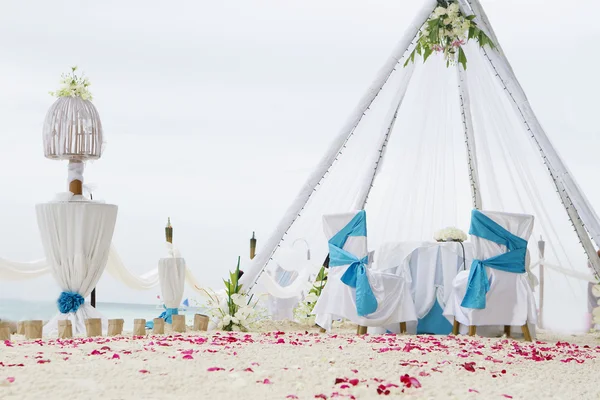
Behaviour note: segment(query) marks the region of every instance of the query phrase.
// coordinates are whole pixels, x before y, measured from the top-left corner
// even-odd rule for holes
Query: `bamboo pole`
[[[255,232],[253,232],[252,237],[250,240],[250,258],[251,260],[255,258],[256,252],[257,239],[255,237]]]
[[[173,229],[171,225],[170,218],[169,216],[167,225],[165,229],[166,241],[172,244],[173,242]]]

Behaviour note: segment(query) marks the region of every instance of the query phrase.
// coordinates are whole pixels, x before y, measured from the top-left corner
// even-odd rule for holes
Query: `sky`
[[[0,15],[0,258],[28,261],[44,257],[35,216],[35,205],[66,189],[66,163],[44,159],[42,145],[42,125],[46,112],[54,100],[48,93],[57,88],[60,75],[76,64],[91,79],[94,102],[102,119],[107,144],[102,159],[86,166],[85,183],[96,185],[95,197],[120,206],[113,242],[128,269],[139,274],[154,268],[164,253],[164,227],[169,216],[174,227],[174,240],[199,281],[215,288],[241,255],[243,266],[248,260],[248,242],[254,230],[260,243],[267,238],[316,162],[327,147],[420,6],[409,0],[248,0],[163,2],[132,0],[86,1],[3,0]],[[600,4],[591,0],[556,1],[552,0],[482,0],[496,34],[544,128],[592,204],[600,210],[598,99],[600,89],[598,43],[600,27],[596,22]],[[60,291],[50,276],[27,282],[0,282],[0,297],[53,301]],[[97,286],[99,301],[153,302],[159,289],[141,292],[131,290],[105,275]]]

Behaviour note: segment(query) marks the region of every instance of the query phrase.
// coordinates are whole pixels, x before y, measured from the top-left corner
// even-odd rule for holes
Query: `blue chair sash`
[[[525,273],[525,263],[527,244],[526,240],[515,235],[505,229],[478,210],[473,210],[471,221],[470,234],[493,242],[507,247],[508,252],[483,260],[474,259],[469,274],[468,283],[465,295],[461,304],[462,307],[474,309],[485,309],[486,305],[486,295],[490,288],[488,277],[485,267],[513,273]]]
[[[361,259],[343,249],[348,237],[353,236],[366,236],[366,214],[364,210],[360,210],[355,216],[347,225],[329,240],[329,254],[330,258],[329,267],[335,267],[349,265],[346,271],[342,276],[341,281],[348,286],[356,289],[356,306],[358,316],[365,316],[374,312],[377,310],[378,304],[368,280],[366,272],[366,266],[368,263],[368,256]]]

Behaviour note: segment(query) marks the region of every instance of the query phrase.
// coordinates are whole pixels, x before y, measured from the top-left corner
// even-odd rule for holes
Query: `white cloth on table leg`
[[[118,206],[89,201],[73,201],[69,202],[53,202],[36,205],[38,223],[47,261],[51,266],[53,275],[63,291],[76,292],[84,298],[90,295],[100,278],[106,265],[117,216]],[[85,333],[85,318],[103,318],[103,330],[107,330],[107,322],[97,310],[85,302],[75,313],[58,314],[44,326],[44,334],[49,335],[58,331],[58,320],[71,319],[73,326],[73,334]]]
[[[185,280],[186,268],[185,260],[182,258],[173,258],[163,258],[159,260],[159,265],[158,267],[162,298],[167,308],[178,308],[181,303],[183,296]]]
[[[520,274],[508,272],[486,267],[490,288],[486,296],[486,309],[477,309],[463,308],[461,304],[465,295],[468,282],[469,271],[461,271],[453,281],[453,290],[443,314],[451,321],[455,318],[462,325],[476,325],[480,334],[479,327],[486,327],[481,330],[482,335],[487,331],[487,335],[494,336],[503,330],[503,326],[507,325],[515,327],[514,332],[520,332],[520,327],[527,322],[533,327],[537,322],[537,314],[535,300],[527,273]],[[498,212],[484,212],[485,215],[513,234],[527,240],[530,236],[533,229],[533,217],[528,215],[502,213]],[[506,247],[472,235],[474,246],[474,258],[484,260],[506,252]]]

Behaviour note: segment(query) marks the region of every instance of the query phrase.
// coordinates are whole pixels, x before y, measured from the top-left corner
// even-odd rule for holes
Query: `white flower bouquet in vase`
[[[437,242],[463,242],[467,240],[467,235],[461,230],[457,228],[453,227],[449,227],[438,231],[435,233],[434,238]]]
[[[230,280],[224,280],[226,290],[223,294],[215,292],[209,289],[201,289],[208,297],[207,305],[209,310],[208,311],[212,321],[212,326],[218,330],[228,331],[245,332],[249,331],[263,316],[257,309],[257,300],[253,305],[252,298],[242,291],[242,285],[238,283],[241,276],[240,269],[240,260],[238,257],[238,263],[235,271],[230,273]]]

